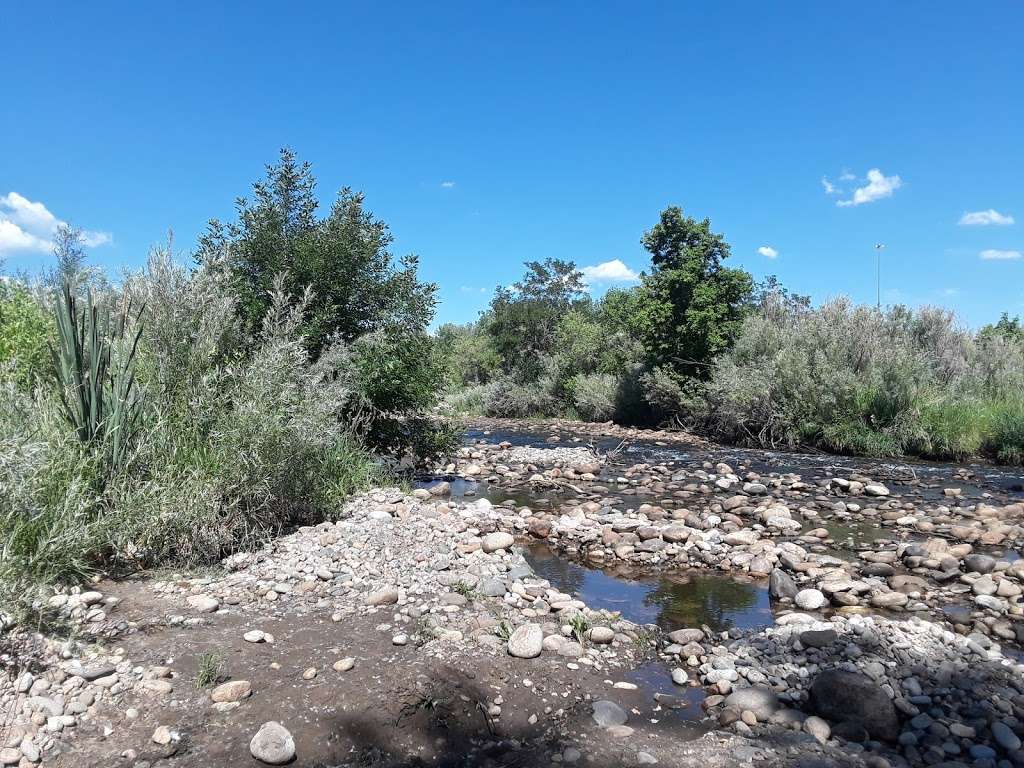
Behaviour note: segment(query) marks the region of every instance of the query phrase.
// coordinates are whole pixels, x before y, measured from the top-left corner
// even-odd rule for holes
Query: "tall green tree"
[[[751,275],[745,270],[723,266],[723,261],[730,256],[730,248],[722,235],[712,232],[710,219],[699,221],[684,214],[681,208],[673,206],[662,211],[659,222],[643,236],[641,242],[651,255],[653,269],[644,278],[643,287],[646,299],[642,304],[638,322],[651,366],[666,368],[681,376],[706,379],[710,371],[709,364],[718,355],[728,349],[738,334],[752,298],[754,285]]]
[[[319,218],[315,179],[309,162],[300,162],[293,151],[282,148],[278,162],[267,166],[264,180],[254,183],[252,200],[241,198],[236,202],[237,220],[226,224],[212,219],[199,242],[196,260],[207,268],[226,271],[233,280],[240,315],[248,328],[256,330],[266,313],[275,275],[285,274],[284,291],[298,297],[308,286],[314,291],[303,333],[308,349],[315,358],[334,337],[349,341],[387,326],[425,330],[436,306],[436,285],[419,281],[417,257],[408,255],[396,263],[389,249],[393,239],[387,225],[365,209],[363,195],[345,187],[340,190],[326,216]]]
[[[495,350],[500,356],[506,371],[521,381],[532,381],[540,374],[541,357],[554,349],[558,339],[558,326],[563,315],[574,307],[586,301],[583,275],[572,262],[558,259],[548,259],[543,262],[534,261],[526,262],[527,272],[521,280],[510,287],[498,287],[490,306],[490,318],[487,327]]]

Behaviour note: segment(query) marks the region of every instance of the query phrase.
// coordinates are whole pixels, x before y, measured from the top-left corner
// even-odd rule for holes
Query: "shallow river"
[[[562,592],[573,595],[592,608],[619,612],[625,619],[671,631],[682,628],[706,626],[714,631],[754,630],[771,625],[774,620],[767,584],[736,576],[692,570],[646,574],[625,566],[594,566],[575,562],[542,542],[530,541],[522,544],[524,556],[537,575]],[[964,497],[1008,502],[1024,498],[1024,478],[1019,471],[979,464],[969,465],[889,461],[732,448],[684,448],[634,440],[606,464],[595,498],[615,497],[625,507],[638,505],[642,500],[615,486],[614,478],[636,463],[660,464],[673,469],[699,469],[707,463],[727,462],[739,473],[797,473],[808,483],[822,477],[858,474],[884,478],[891,489],[909,500],[938,500],[947,486],[961,487]],[[700,719],[704,690],[699,687],[679,687],[672,682],[669,668],[657,659],[623,674],[622,678],[639,686],[638,692],[651,708],[648,717],[671,724]],[[827,528],[831,539],[811,548],[843,558],[854,557],[856,547],[881,543],[897,535],[875,523],[832,517],[799,520],[806,526]],[[454,477],[449,480],[451,497],[462,502],[484,497],[495,504],[510,503],[540,510],[551,509],[570,498],[580,498],[570,490],[538,494],[527,488],[514,490]],[[619,448],[619,440],[581,438],[570,433],[468,430],[465,443],[501,443],[540,448],[565,447],[591,444],[604,453]],[[1018,552],[997,550],[992,553],[1013,561],[1019,557]],[[557,443],[548,439],[558,433]]]

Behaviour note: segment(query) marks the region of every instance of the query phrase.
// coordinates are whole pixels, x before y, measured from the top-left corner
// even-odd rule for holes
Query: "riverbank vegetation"
[[[980,456],[1008,464],[1024,462],[1024,336],[1019,321],[1008,317],[975,333],[960,325],[953,314],[942,309],[894,307],[881,311],[838,298],[814,308],[806,297],[793,295],[771,278],[757,285],[747,272],[725,266],[730,247],[706,220],[698,221],[670,207],[642,240],[651,255],[651,267],[635,288],[609,290],[601,299],[591,298],[575,265],[567,261],[529,262],[522,281],[498,290],[488,310],[474,324],[442,327],[437,335],[453,371],[446,403],[453,412],[518,418],[559,416],[642,425],[675,424],[727,442],[765,447],[812,448],[851,454],[957,459]]]
[[[190,268],[177,263],[170,245],[154,250],[145,267],[114,282],[88,269],[74,254],[78,237],[66,231],[61,241],[72,252],[52,274],[0,283],[0,596],[4,610],[33,603],[39,584],[78,584],[96,570],[214,562],[233,550],[255,546],[288,526],[315,522],[336,511],[348,494],[379,481],[395,466],[446,448],[452,435],[425,417],[440,388],[442,362],[426,329],[433,316],[436,287],[418,279],[416,258],[392,259],[388,227],[364,209],[362,196],[344,189],[325,217],[318,216],[312,170],[286,151],[255,188],[252,202],[241,200],[234,223],[211,222]]]

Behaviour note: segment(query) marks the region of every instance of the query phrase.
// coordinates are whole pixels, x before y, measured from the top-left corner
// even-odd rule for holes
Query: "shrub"
[[[53,316],[25,286],[0,282],[0,365],[7,364],[9,368],[6,375],[19,387],[26,390],[50,378],[51,362],[48,346],[54,335]]]
[[[458,388],[448,393],[443,400],[443,408],[449,412],[457,415],[474,416],[480,416],[485,415],[488,403],[496,388],[496,383],[488,383],[469,386],[464,388]]]
[[[908,453],[935,458],[961,458],[983,452],[1006,461],[1015,457],[1015,405],[1021,398],[1022,350],[1001,338],[976,338],[958,325],[948,311],[929,308],[913,311],[898,306],[883,313],[839,299],[811,311],[767,302],[761,313],[747,319],[734,348],[717,362],[707,389],[707,399],[697,410],[698,424],[720,438],[769,446],[814,445],[838,452],[892,456]]]
[[[570,379],[568,389],[570,402],[578,417],[586,421],[608,421],[615,415],[617,403],[618,381],[615,376],[608,374],[580,374]]]
[[[486,404],[485,413],[491,417],[518,418],[538,418],[558,415],[560,411],[559,401],[552,389],[552,383],[550,379],[524,384],[519,384],[508,378],[502,378],[495,382]]]

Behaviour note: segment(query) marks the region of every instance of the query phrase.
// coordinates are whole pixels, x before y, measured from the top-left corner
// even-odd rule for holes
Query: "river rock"
[[[964,565],[967,571],[982,574],[989,574],[994,570],[997,562],[995,558],[991,556],[983,554],[968,554],[964,559]]]
[[[290,761],[295,755],[295,744],[292,736],[286,728],[276,721],[270,721],[263,724],[253,737],[250,743],[250,751],[253,757],[266,764],[273,765],[281,765]]]
[[[739,712],[750,711],[755,715],[758,721],[765,722],[779,709],[779,700],[774,690],[764,686],[754,686],[733,691],[725,700],[724,704],[726,708],[735,710]]]
[[[514,543],[514,537],[508,533],[500,531],[488,534],[483,538],[481,546],[485,553],[491,553],[505,549],[510,549]]]
[[[222,684],[213,689],[211,696],[212,701],[218,703],[235,702],[247,697],[251,694],[251,685],[249,681],[245,680],[234,680]]]
[[[592,708],[592,717],[597,724],[603,727],[609,727],[623,725],[628,721],[628,713],[620,706],[614,702],[606,700],[598,700],[593,703]]]
[[[701,642],[704,638],[704,634],[703,630],[694,628],[688,628],[686,629],[680,629],[669,633],[668,637],[671,642],[681,645],[685,645],[691,642]]]
[[[812,710],[821,716],[833,722],[855,724],[862,727],[874,738],[886,741],[895,741],[900,731],[899,719],[892,701],[882,688],[869,678],[861,674],[839,670],[828,670],[817,675],[810,689],[809,703]]]
[[[393,587],[387,587],[367,594],[364,600],[365,604],[371,606],[376,606],[394,604],[398,602],[400,595],[399,589]]]
[[[529,623],[520,626],[512,633],[507,644],[508,653],[512,656],[517,658],[530,659],[538,657],[541,653],[544,639],[543,631],[540,625],[535,623]]]
[[[804,610],[817,610],[826,606],[829,601],[821,591],[812,588],[799,591],[794,597],[794,601],[797,606]]]
[[[212,613],[218,610],[220,603],[217,599],[207,595],[191,595],[186,600],[188,605],[198,612],[203,613]]]
[[[779,568],[775,568],[771,573],[769,581],[769,587],[770,595],[776,599],[783,598],[793,599],[799,591],[792,577],[783,570]]]

